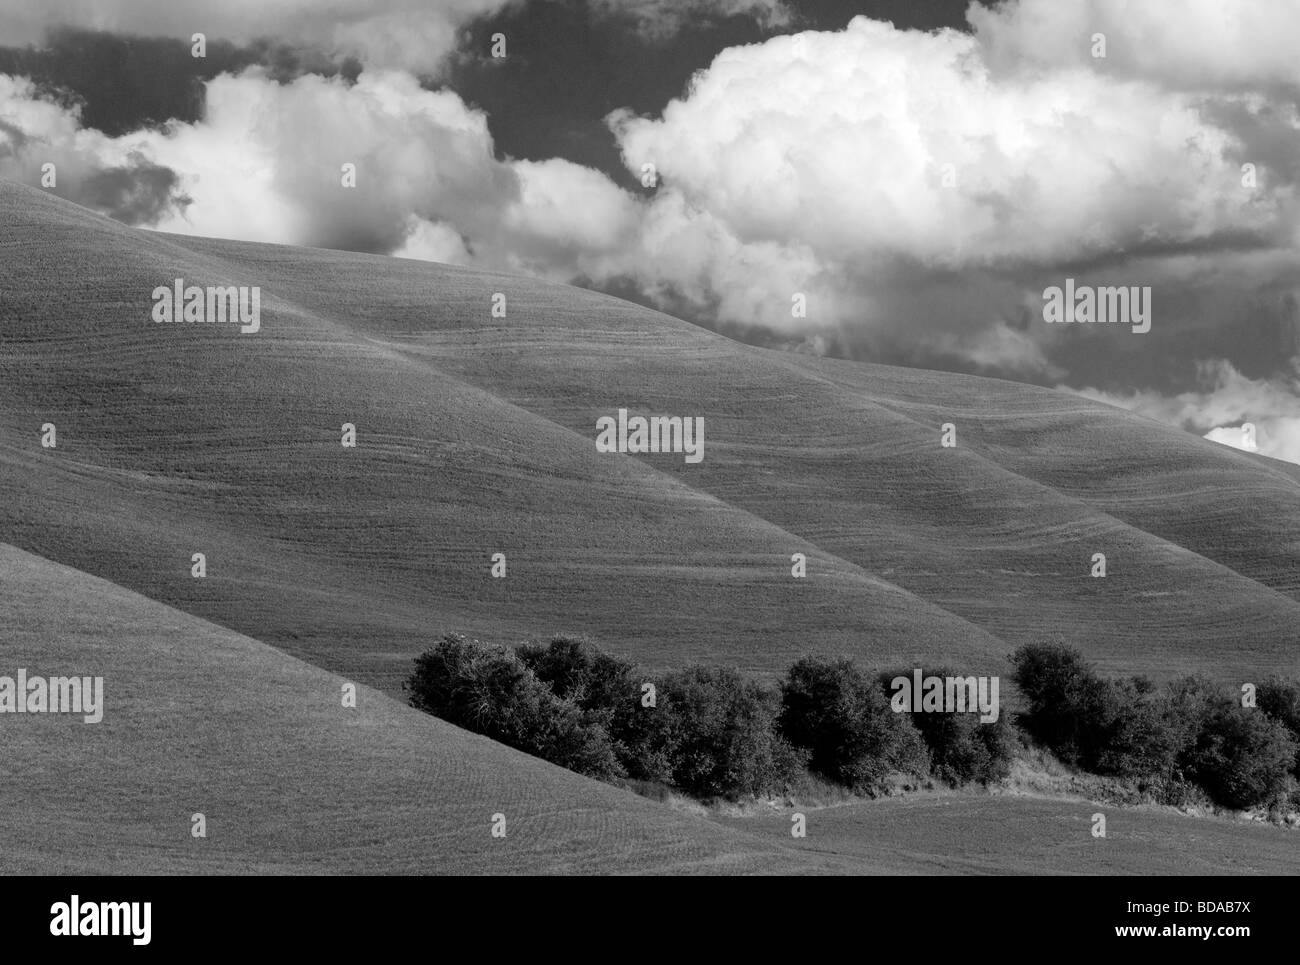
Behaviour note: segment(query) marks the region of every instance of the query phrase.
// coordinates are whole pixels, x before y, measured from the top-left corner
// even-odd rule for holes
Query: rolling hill
[[[1300,474],[1285,464],[1229,449],[1110,407],[1016,383],[795,356],[742,345],[696,326],[591,292],[510,276],[375,256],[161,235],[127,228],[36,190],[6,183],[0,191],[0,314],[4,349],[0,387],[0,539],[393,692],[411,657],[438,632],[454,628],[501,640],[566,630],[591,632],[611,649],[658,668],[698,659],[775,672],[804,652],[849,653],[875,665],[943,661],[971,670],[999,669],[1012,645],[1058,633],[1107,667],[1165,676],[1199,669],[1230,678],[1296,669],[1300,629]],[[260,285],[262,331],[150,321],[150,292],[178,277],[196,285]],[[705,459],[693,465],[673,453],[632,457],[595,451],[595,419],[618,411],[705,417]],[[1089,578],[1092,553],[1107,554],[1108,578]],[[43,423],[57,425],[58,448],[40,448]],[[192,553],[207,554],[207,578],[190,577]],[[957,425],[958,447],[939,446],[942,423]],[[794,552],[808,555],[808,578],[791,578]],[[342,423],[357,425],[357,448],[340,446]],[[506,579],[489,576],[495,552],[508,558]],[[491,316],[493,293],[508,297],[507,317]]]
[[[5,673],[98,675],[104,678],[104,719],[92,725],[70,715],[0,716],[4,753],[0,757],[0,874],[226,874],[701,873],[798,874],[1053,873],[1294,874],[1300,871],[1300,836],[1282,829],[1197,820],[1151,810],[1111,809],[1108,840],[1091,837],[1088,802],[955,793],[888,800],[808,812],[808,838],[795,841],[785,812],[713,820],[671,809],[547,764],[413,710],[370,688],[360,687],[355,709],[342,707],[342,679],[255,641],[61,565],[0,544],[0,580],[6,591],[0,621]],[[506,838],[489,833],[496,813],[506,816]],[[191,836],[193,814],[204,814],[206,837]]]
[[[859,806],[828,810],[823,836],[792,844],[785,817],[719,822],[663,807],[558,769],[405,708],[399,689],[414,656],[447,630],[504,642],[574,630],[653,669],[700,661],[773,674],[805,653],[850,654],[870,666],[936,666],[997,674],[1015,645],[1058,634],[1110,670],[1168,677],[1200,670],[1228,683],[1300,670],[1300,471],[1090,401],[1017,383],[769,352],[605,295],[509,275],[359,254],[172,236],[130,229],[40,191],[0,181],[0,670],[104,675],[110,708],[93,727],[61,716],[0,719],[4,746],[1,871],[679,871],[1140,870],[1143,859],[1174,870],[1189,821],[1148,813],[1122,855],[1051,856],[1051,835],[1079,820],[1075,804],[968,797],[945,799],[955,825],[1036,829],[1033,849],[991,830],[987,852],[968,854],[925,829],[932,804],[899,805],[873,833]],[[595,420],[617,412],[704,417],[704,460],[597,452]],[[173,283],[261,287],[262,329],[151,321],[151,291]],[[1211,855],[1190,870],[1276,871],[1297,862],[1292,836],[1243,838],[1202,830]],[[341,682],[362,684],[358,709],[340,707]],[[189,837],[189,814],[207,814],[209,839]],[[504,842],[487,833],[494,812],[512,822]],[[1107,578],[1088,576],[1094,552],[1107,555]],[[791,577],[791,554],[807,554],[808,577]],[[958,447],[940,446],[940,425],[957,425]],[[506,554],[507,578],[491,577],[492,554]],[[357,447],[340,446],[341,424],[356,425]],[[192,554],[206,554],[207,576],[191,576]],[[40,445],[45,423],[57,426],[57,446]],[[494,294],[506,295],[506,317],[492,316]]]
[[[66,567],[0,545],[0,574],[7,593],[2,618],[5,673],[103,676],[105,710],[99,724],[64,714],[5,715],[0,816],[0,873],[150,874],[171,873],[606,873],[799,871],[823,868],[826,862],[667,808],[569,772],[427,716],[368,688],[360,688],[355,709],[342,706],[342,680],[266,646]],[[491,837],[493,814],[505,815],[505,838]],[[204,814],[206,837],[191,836],[193,814]]]

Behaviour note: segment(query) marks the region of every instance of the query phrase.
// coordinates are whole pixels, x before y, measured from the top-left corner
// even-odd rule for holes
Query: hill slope
[[[354,709],[342,707],[342,679],[258,643],[84,574],[0,544],[0,579],[7,590],[0,626],[5,643],[0,674],[103,676],[103,721],[89,725],[77,716],[46,714],[0,715],[0,778],[6,791],[0,813],[0,873],[515,873],[744,872],[866,868],[866,862],[805,856],[584,778],[438,721],[363,686]],[[490,836],[494,813],[506,815],[506,838]],[[205,816],[207,837],[191,836],[191,816]]]
[[[0,544],[0,583],[7,589],[0,627],[4,648],[0,674],[103,676],[105,713],[96,725],[65,715],[1,715],[0,874],[332,873],[1059,873],[1294,874],[1300,867],[1300,835],[1277,828],[1249,827],[1140,810],[1110,809],[1110,834],[1104,842],[1091,837],[1089,820],[1098,805],[1077,801],[961,794],[921,795],[807,812],[808,838],[792,840],[786,812],[716,821],[669,809],[557,768],[423,715],[370,688],[360,687],[356,709],[342,707],[342,680],[260,643],[57,564]],[[490,837],[492,817],[506,815],[506,838]],[[191,816],[205,816],[207,837],[191,837]]]
[[[1200,669],[1230,678],[1296,669],[1300,631],[1300,479],[1291,467],[1228,449],[1106,406],[1015,383],[797,357],[749,347],[664,315],[590,292],[492,273],[346,253],[186,238],[134,231],[33,189],[0,184],[0,486],[0,538],[390,691],[435,632],[457,628],[500,639],[575,629],[654,667],[705,659],[773,672],[804,652],[852,653],[873,664],[942,662],[969,670],[998,669],[1011,645],[1057,632],[1108,666],[1166,675]],[[151,290],[180,276],[188,283],[262,286],[262,332],[241,336],[233,326],[159,325],[149,320]],[[595,418],[618,410],[705,418],[705,460],[694,465],[673,454],[633,457],[595,452]],[[1092,553],[1107,554],[1109,577],[1088,578]],[[939,446],[941,423],[958,425],[958,448]],[[358,448],[339,446],[341,423],[357,424]],[[58,449],[39,447],[44,422],[58,425]],[[808,578],[790,577],[793,552],[808,554]],[[207,554],[208,578],[190,578],[192,553]],[[489,577],[494,552],[507,554],[507,579]],[[507,318],[490,314],[494,292],[508,296]]]

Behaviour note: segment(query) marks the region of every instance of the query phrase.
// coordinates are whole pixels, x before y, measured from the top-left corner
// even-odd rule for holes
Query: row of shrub
[[[1126,778],[1164,800],[1179,801],[1193,785],[1202,789],[1214,802],[1234,809],[1280,803],[1300,778],[1300,689],[1295,682],[1271,679],[1256,686],[1252,707],[1247,695],[1230,693],[1206,678],[1186,677],[1159,688],[1143,676],[1108,680],[1098,675],[1077,650],[1056,643],[1022,647],[1012,655],[1015,682],[1028,706],[1016,722],[1036,742],[1050,748],[1063,762],[1094,773]]]
[[[980,725],[977,714],[894,713],[888,699],[890,673],[872,677],[848,660],[801,659],[776,687],[749,679],[731,669],[697,666],[653,676],[579,638],[560,636],[545,645],[530,643],[511,649],[447,635],[420,657],[406,686],[412,706],[562,766],[598,779],[626,779],[666,785],[702,798],[778,794],[799,785],[809,771],[855,792],[877,793],[895,773],[919,779],[931,775],[953,784],[997,780],[1006,774],[1013,744],[1004,720]]]
[[[1006,713],[984,724],[977,713],[896,713],[890,705],[890,680],[910,670],[872,675],[849,660],[801,659],[775,686],[746,678],[733,669],[697,666],[653,676],[579,638],[565,636],[508,649],[448,634],[419,658],[406,687],[413,706],[573,771],[604,780],[623,779],[668,786],[701,798],[780,794],[802,785],[808,773],[858,793],[877,794],[896,776],[920,780],[930,777],[954,785],[997,781],[1007,775],[1017,740]],[[1190,677],[1159,687],[1143,677],[1104,679],[1075,650],[1057,643],[1024,646],[1010,656],[1024,708],[1014,721],[1028,739],[1053,751],[1065,764],[1094,773],[1119,777],[1161,800],[1180,802],[1197,786],[1221,806],[1240,808],[1280,802],[1300,781],[1300,686],[1276,679],[1258,685],[1253,707],[1204,678]],[[926,675],[957,676],[937,667]]]

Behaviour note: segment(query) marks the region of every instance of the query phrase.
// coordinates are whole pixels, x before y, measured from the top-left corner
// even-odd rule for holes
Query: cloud
[[[0,47],[0,74],[28,77],[40,88],[67,102],[80,104],[82,124],[114,136],[172,120],[195,122],[204,115],[204,83],[223,73],[237,73],[250,65],[264,65],[275,80],[289,80],[307,73],[355,78],[362,68],[353,60],[334,61],[318,50],[295,47],[263,38],[242,47],[216,38],[208,42],[205,58],[192,58],[189,39],[142,37],[58,26],[48,33],[40,47]]]
[[[412,74],[395,71],[364,71],[355,81],[309,74],[281,84],[256,67],[215,78],[207,84],[205,117],[192,123],[175,122],[113,138],[80,126],[77,108],[59,103],[27,81],[0,76],[0,175],[36,185],[46,160],[58,165],[58,193],[125,220],[179,233],[374,252],[497,268],[565,280],[603,272],[602,261],[628,249],[638,225],[637,201],[602,174],[558,158],[537,162],[496,159],[486,117],[448,90],[425,90]],[[345,165],[355,166],[355,186],[344,186]]]
[[[1072,0],[1009,0],[992,9],[972,1],[966,13],[990,66],[999,73],[1022,73],[1029,70],[1057,72],[1063,68],[1089,66],[1116,77],[1142,78],[1185,90],[1251,88],[1275,84],[1300,85],[1300,59],[1296,55],[1295,37],[1300,36],[1300,5],[1290,0],[1174,0]],[[1105,58],[1093,56],[1094,34],[1105,35]]]
[[[150,141],[151,156],[187,172],[186,189],[196,201],[190,211],[160,226],[167,230],[434,258],[567,279],[581,273],[583,262],[621,244],[621,236],[636,220],[632,198],[599,173],[559,159],[539,162],[496,160],[486,117],[448,90],[426,91],[411,75],[400,72],[364,72],[355,83],[307,75],[287,84],[275,83],[255,68],[236,76],[223,76],[208,84],[208,113],[201,123],[177,126]],[[356,165],[356,187],[341,186],[344,164]]]
[[[1037,323],[1034,302],[1043,288],[1110,259],[1143,260],[1147,284],[1177,278],[1187,259],[1210,262],[1225,250],[1293,251],[1300,236],[1292,147],[1300,141],[1296,111],[1244,92],[1214,99],[1095,69],[1090,61],[1016,72],[1002,69],[1025,18],[1045,18],[1051,44],[1075,30],[1090,4],[1080,0],[1073,19],[1027,3],[971,14],[977,33],[904,31],[860,16],[841,32],[804,32],[724,51],[656,118],[617,110],[607,119],[628,169],[639,178],[644,163],[656,165],[660,185],[635,198],[598,173],[562,159],[519,161],[496,158],[486,119],[450,91],[425,91],[410,72],[369,69],[355,79],[302,75],[291,80],[253,68],[207,80],[202,118],[97,144],[91,154],[129,153],[177,173],[190,205],[160,220],[167,230],[433,257],[486,264],[625,290],[718,326],[763,326],[783,338],[822,334],[852,354],[923,365],[937,360],[995,374],[1055,379],[1062,363],[1052,352],[1070,338]],[[628,16],[709,11],[779,17],[782,7],[767,0],[648,0],[619,8]],[[240,28],[321,23],[326,0],[276,0]],[[418,9],[404,1],[382,7],[366,0],[340,22],[385,37],[375,18],[400,25]],[[490,0],[460,0],[423,19],[445,23],[495,5]],[[138,6],[104,0],[100,22],[134,24]],[[178,30],[198,10],[185,0],[160,21]],[[1247,184],[1240,167],[1250,147],[1257,147],[1258,178]],[[340,191],[339,166],[358,165],[358,187]],[[427,24],[394,34],[404,41],[442,28]],[[791,310],[797,295],[807,298],[806,318]],[[381,60],[408,60],[390,50]]]
[[[973,38],[953,31],[922,35],[858,17],[844,32],[803,34],[725,51],[693,81],[688,98],[672,102],[658,120],[617,113],[610,118],[630,169],[654,162],[672,190],[731,225],[742,239],[801,239],[828,253],[854,257],[885,252],[946,266],[1033,261],[1047,263],[1152,243],[1189,242],[1229,230],[1270,232],[1278,205],[1242,190],[1240,168],[1225,156],[1231,140],[1225,132],[1202,121],[1191,102],[1142,85],[1123,84],[1083,71],[1002,85],[988,75]]]
[[[1204,438],[1245,451],[1258,452],[1258,445],[1253,435],[1249,430],[1253,423],[1243,423],[1243,426],[1223,427],[1217,427],[1204,434]]]
[[[1133,411],[1160,421],[1179,426],[1213,441],[1295,463],[1300,463],[1300,366],[1295,367],[1290,375],[1272,379],[1253,379],[1243,376],[1230,362],[1221,359],[1202,362],[1197,368],[1198,389],[1168,396],[1148,391],[1113,393],[1091,389],[1074,390],[1062,385],[1057,388]],[[1242,428],[1245,423],[1254,426],[1254,447],[1250,445],[1251,435]]]
[[[654,232],[700,252],[673,277],[671,264],[642,269],[645,291],[668,286],[727,323],[757,322],[784,331],[822,325],[849,326],[894,342],[932,340],[936,353],[962,342],[974,346],[970,363],[996,365],[1000,354],[1011,370],[1028,373],[1040,354],[1023,328],[1024,294],[1059,282],[1071,266],[1147,253],[1171,259],[1225,248],[1295,246],[1299,221],[1296,190],[1264,170],[1253,187],[1243,182],[1240,142],[1231,129],[1206,118],[1203,98],[1080,66],[1010,75],[990,70],[980,38],[949,30],[923,34],[858,17],[842,32],[807,32],[723,51],[658,118],[617,111],[608,118],[631,173],[652,162],[662,180],[645,220]],[[787,310],[792,292],[804,290],[820,309],[803,324]],[[1295,111],[1274,116],[1272,123],[1296,131]],[[737,285],[762,294],[761,298],[736,297]],[[942,302],[930,292],[936,287],[952,294]],[[745,282],[736,264],[752,265]]]
[[[128,158],[128,164],[96,171],[87,177],[80,198],[81,204],[104,211],[110,217],[127,224],[149,226],[156,225],[173,211],[184,211],[193,201],[179,189],[179,176],[172,169],[152,163],[134,151]]]
[[[766,30],[789,26],[794,17],[784,0],[590,0],[590,7],[597,17],[625,19],[634,22],[643,36],[656,39],[664,39],[679,32],[688,25],[730,17],[745,16],[753,19]]]
[[[1210,73],[1192,78],[1174,68],[1192,41],[1155,37],[1149,65],[1125,52],[1145,36],[1146,12],[1124,21],[1102,2],[1022,3],[970,10],[974,33],[905,31],[860,17],[839,32],[805,32],[725,50],[656,116],[615,110],[606,121],[632,176],[654,164],[657,185],[629,193],[603,174],[564,159],[520,160],[498,156],[485,116],[450,90],[427,90],[411,71],[375,69],[330,77],[252,67],[208,79],[199,116],[113,137],[82,129],[76,111],[15,80],[0,99],[0,173],[35,183],[42,157],[60,162],[60,188],[122,218],[181,232],[379,252],[508,270],[601,287],[772,345],[1091,388],[1203,433],[1254,420],[1263,446],[1290,453],[1293,360],[1300,352],[1299,118],[1284,58],[1248,53],[1260,30],[1250,3],[1221,15],[1222,47]],[[1043,324],[1041,292],[1070,276],[1083,284],[1151,286],[1155,310],[1151,334]],[[399,47],[442,28],[427,24],[388,35],[373,18],[400,27],[415,6],[362,2],[340,22],[361,29],[379,60],[412,63]],[[779,15],[777,3],[648,0],[619,8],[628,16],[681,13]],[[252,18],[284,26],[313,10],[311,33],[322,37],[324,0],[279,1]],[[444,25],[493,6],[488,0],[463,0],[430,18]],[[1106,61],[1074,48],[1098,29],[1111,30]],[[1232,376],[1190,379],[1196,359],[1217,358]],[[1212,35],[1209,7],[1193,2],[1194,33]],[[344,163],[357,165],[356,188],[339,184]],[[1276,396],[1248,395],[1246,384],[1273,387]]]
[[[115,139],[81,126],[78,107],[62,105],[40,94],[29,80],[0,75],[0,176],[36,185],[41,182],[46,164],[54,164],[55,192],[131,225],[157,226],[192,203],[182,188],[180,175],[128,139]]]
[[[500,10],[513,0],[257,0],[82,0],[7,0],[0,10],[0,35],[10,44],[39,43],[48,29],[61,24],[120,33],[188,39],[198,31],[210,40],[221,38],[243,44],[270,35],[283,42],[318,48],[342,57],[355,56],[367,65],[435,73],[455,48],[458,31],[474,19]]]

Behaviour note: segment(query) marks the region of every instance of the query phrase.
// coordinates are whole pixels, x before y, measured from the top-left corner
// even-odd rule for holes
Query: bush
[[[1058,644],[1033,644],[1020,647],[1011,656],[1015,682],[1028,703],[1028,709],[1019,716],[1018,723],[1034,740],[1050,749],[1066,764],[1085,767],[1096,757],[1106,716],[1107,692],[1105,682],[1094,673],[1077,650]]]
[[[1271,804],[1284,796],[1289,784],[1289,774],[1295,766],[1297,750],[1295,739],[1282,722],[1259,708],[1243,708],[1234,698],[1203,678],[1187,678],[1170,684],[1170,698],[1181,739],[1178,764],[1182,772],[1206,791],[1215,802],[1226,807],[1243,808]]]
[[[569,699],[586,708],[612,708],[623,702],[634,669],[633,665],[600,651],[585,638],[558,635],[546,646],[534,643],[520,645],[516,651],[525,664],[562,699]]]
[[[848,660],[803,659],[793,666],[779,693],[730,670],[692,667],[653,682],[627,661],[602,653],[583,638],[559,636],[546,645],[529,643],[512,650],[448,635],[419,657],[405,686],[412,706],[587,776],[672,784],[699,797],[763,795],[807,779],[804,766],[852,790],[875,792],[894,770],[921,776],[929,772],[954,784],[1004,777],[1012,750],[1005,719],[981,725],[977,713],[894,713],[888,695],[893,673],[874,681]],[[1028,734],[1070,763],[1096,772],[1156,781],[1172,792],[1194,781],[1221,805],[1240,809],[1282,800],[1300,766],[1300,688],[1293,682],[1269,680],[1257,688],[1257,708],[1242,708],[1233,697],[1203,677],[1176,681],[1160,692],[1144,677],[1105,682],[1085,663],[1078,651],[1059,645],[1030,645],[1012,654],[1015,678],[1029,706],[1020,719]],[[655,683],[656,706],[642,706],[642,686]]]
[[[671,780],[674,733],[671,702],[661,695],[659,683],[638,672],[633,664],[602,652],[583,637],[556,636],[545,646],[534,643],[524,644],[515,649],[523,663],[561,699],[571,701],[579,707],[587,724],[601,727],[609,736],[612,748],[624,775],[634,780],[664,782]],[[656,705],[651,707],[642,706],[642,686],[645,682],[656,684]]]
[[[997,720],[986,723],[980,722],[980,712],[976,711],[956,713],[898,713],[916,727],[928,750],[931,773],[936,777],[954,786],[975,782],[986,784],[1003,779],[1008,775],[1014,751],[1014,740],[1007,716],[1001,713]],[[911,678],[911,669],[879,674],[877,682],[887,700],[893,695],[892,680],[900,676]],[[940,668],[927,672],[926,676],[952,677],[957,675],[950,669]]]
[[[1096,676],[1076,651],[1057,645],[1030,645],[1012,655],[1017,681],[1031,708],[1021,717],[1028,733],[1070,763],[1098,773],[1152,779],[1171,789],[1191,780],[1223,807],[1242,808],[1271,803],[1284,796],[1297,761],[1297,742],[1283,721],[1294,694],[1281,686],[1268,689],[1264,703],[1275,712],[1243,707],[1212,681],[1195,676],[1172,682],[1162,694],[1143,678],[1107,682]]]
[[[1287,728],[1293,738],[1300,744],[1300,683],[1274,678],[1261,683],[1257,688],[1256,699],[1258,709]],[[1292,774],[1300,781],[1300,751],[1292,767]]]
[[[1150,681],[1141,677],[1109,681],[1096,674],[1077,650],[1057,644],[1037,644],[1021,647],[1011,656],[1016,683],[1029,702],[1029,710],[1020,716],[1019,723],[1033,739],[1049,748],[1066,763],[1096,773],[1166,783],[1172,777],[1177,750],[1183,743],[1169,704]]]
[[[682,789],[702,797],[753,795],[785,790],[798,777],[804,758],[774,730],[780,704],[777,694],[754,682],[745,680],[734,670],[696,666],[663,677],[661,692],[672,706],[673,748],[672,781]]]
[[[415,670],[405,686],[414,707],[518,749],[583,774],[602,779],[618,776],[621,771],[606,730],[587,721],[578,705],[560,698],[513,652],[503,647],[494,647],[449,634],[415,660]]]
[[[1136,779],[1143,783],[1165,788],[1173,778],[1177,755],[1182,744],[1179,727],[1169,701],[1146,678],[1132,678],[1104,682],[1095,722],[1084,728],[1086,735],[1083,759],[1085,766],[1097,773]]]
[[[1206,722],[1212,714],[1230,708],[1234,702],[1214,681],[1202,676],[1191,676],[1171,681],[1166,688],[1165,697],[1168,718],[1178,752],[1177,763],[1181,769],[1186,763],[1186,753],[1195,743]]]
[[[639,780],[666,783],[671,782],[679,738],[679,728],[675,723],[675,706],[670,696],[665,693],[663,681],[647,676],[633,682],[632,697],[613,714],[611,725],[615,752],[628,777]],[[645,708],[641,702],[642,697],[641,686],[646,683],[654,684],[656,696],[655,706]]]
[[[922,777],[929,772],[929,761],[923,741],[906,715],[894,714],[879,687],[849,660],[826,661],[808,656],[793,665],[782,687],[781,732],[793,745],[808,751],[810,769],[851,789],[872,792],[882,788],[890,771],[896,770]]]
[[[1204,726],[1195,745],[1188,752],[1188,773],[1219,803],[1236,809],[1269,804],[1280,798],[1288,788],[1288,776],[1295,765],[1296,747],[1294,739],[1281,723],[1251,709],[1235,706],[1213,713]]]

